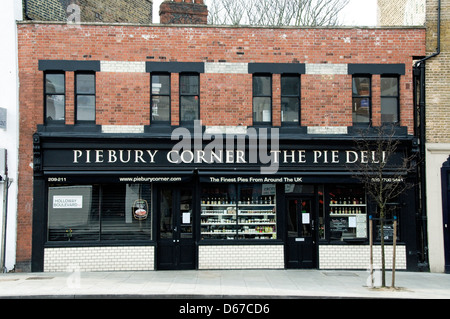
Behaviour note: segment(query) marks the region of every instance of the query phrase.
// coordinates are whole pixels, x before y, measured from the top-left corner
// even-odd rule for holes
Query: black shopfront
[[[189,145],[171,132],[153,132],[150,128],[139,134],[122,133],[118,134],[102,133],[100,128],[91,132],[50,131],[43,126],[34,136],[34,186],[32,271],[45,271],[45,249],[80,247],[154,247],[154,270],[220,268],[220,261],[207,267],[208,254],[216,248],[244,246],[248,249],[273,247],[282,252],[278,258],[257,253],[258,261],[266,258],[281,259],[276,268],[323,268],[320,258],[320,247],[367,246],[369,239],[369,215],[375,214],[376,208],[356,176],[355,165],[362,160],[377,161],[382,159],[383,154],[362,152],[355,147],[355,136],[309,135],[304,132],[279,131],[277,136],[265,135],[266,141],[261,143],[259,131],[255,130],[257,136],[232,137],[234,144],[228,138],[205,139],[204,130],[199,135],[193,130],[185,129],[184,133],[193,135]],[[406,269],[413,270],[417,268],[417,249],[420,245],[416,222],[415,188],[411,188],[394,203],[399,222],[398,238],[400,246],[405,246]],[[401,134],[401,152],[413,152],[413,139]],[[407,174],[404,178],[414,182],[415,174]],[[387,242],[393,238],[387,230]],[[236,262],[235,268],[245,268]],[[357,269],[367,267],[356,264]],[[338,264],[331,268],[343,268]]]

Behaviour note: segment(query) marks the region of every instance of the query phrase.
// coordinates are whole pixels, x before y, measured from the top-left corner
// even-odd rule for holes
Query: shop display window
[[[201,235],[202,239],[234,240],[239,239],[243,240],[252,239],[276,239],[276,191],[275,184],[229,184],[225,185],[217,184],[206,184],[202,186],[201,213]]]
[[[151,184],[105,184],[103,185],[50,185],[48,191],[48,241],[88,241],[147,240],[151,239]]]
[[[365,192],[361,185],[345,185],[341,186],[337,186],[329,189],[329,223],[330,241],[340,241],[360,239],[364,239],[368,237],[367,222],[367,204]]]

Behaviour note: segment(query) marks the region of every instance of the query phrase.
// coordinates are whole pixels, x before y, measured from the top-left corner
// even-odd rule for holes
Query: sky
[[[342,20],[344,25],[369,26],[375,26],[377,18],[377,0],[350,0],[348,5],[342,12]],[[153,0],[153,23],[159,23],[159,7],[163,0]]]

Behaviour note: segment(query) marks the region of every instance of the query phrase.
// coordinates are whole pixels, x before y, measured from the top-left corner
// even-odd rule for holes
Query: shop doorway
[[[315,224],[316,214],[312,197],[298,196],[286,198],[287,239],[285,247],[286,264],[286,268],[303,269],[316,268],[316,257],[317,253],[316,246],[316,241]]]
[[[171,187],[160,187],[157,191],[157,208],[158,216],[157,247],[156,266],[158,270],[180,270],[195,269],[196,253],[194,234],[193,192],[192,188],[184,187]]]

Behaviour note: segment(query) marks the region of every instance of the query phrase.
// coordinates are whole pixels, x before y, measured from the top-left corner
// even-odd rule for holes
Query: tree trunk
[[[385,265],[385,259],[384,230],[384,220],[385,216],[384,211],[384,207],[380,207],[380,226],[381,246],[381,253],[382,273],[382,285],[380,286],[384,287],[386,286]]]

